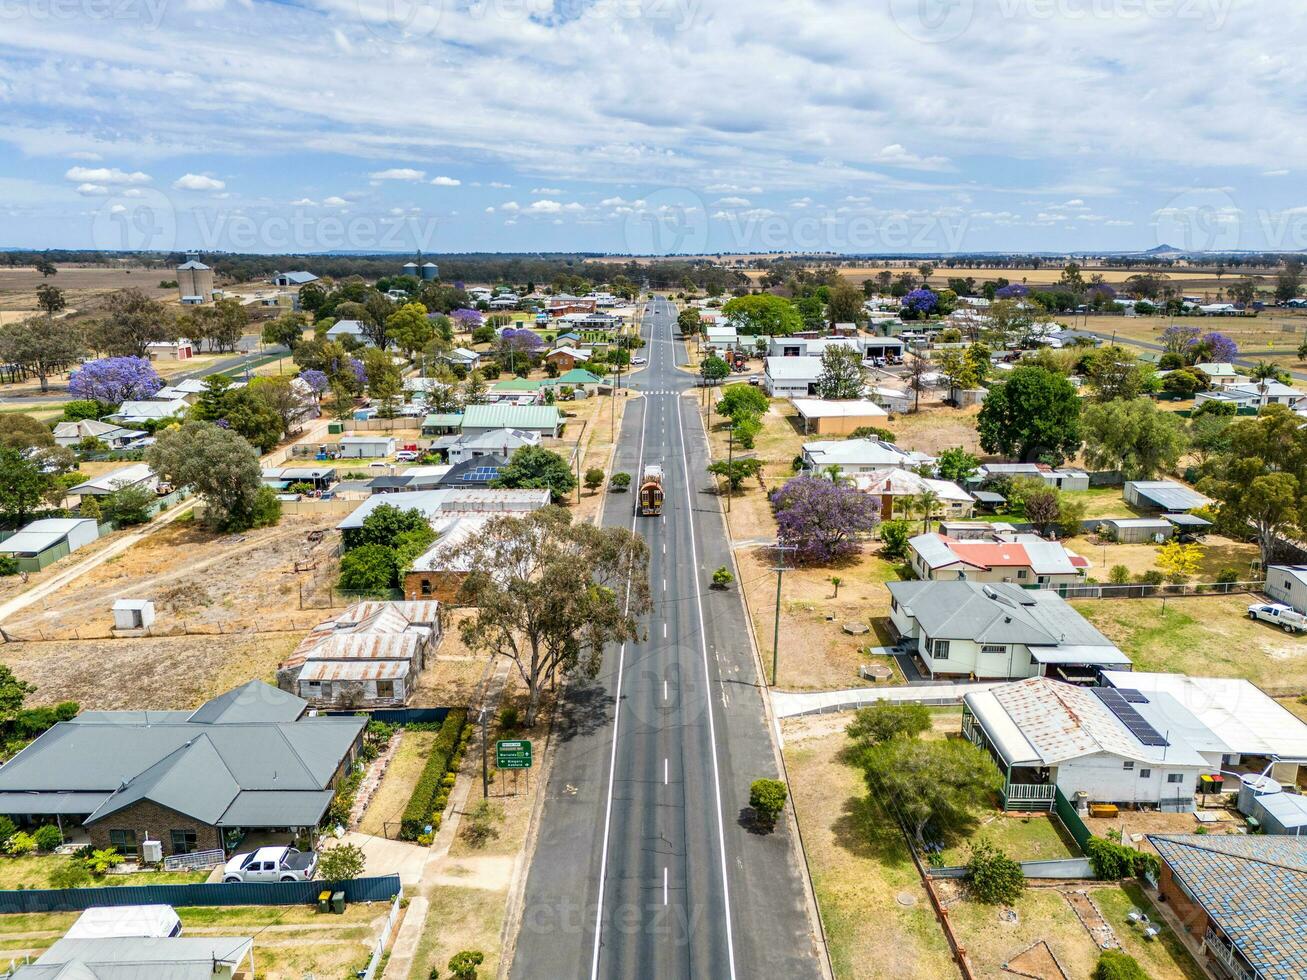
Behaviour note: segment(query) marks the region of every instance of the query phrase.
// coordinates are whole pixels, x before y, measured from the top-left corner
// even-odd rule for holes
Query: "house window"
[[[391,699],[395,697],[395,684],[393,680],[379,680],[376,684],[377,697],[382,698]]]
[[[109,834],[109,840],[110,846],[117,850],[121,855],[134,857],[138,854],[135,829],[110,829]]]
[[[1135,765],[1134,760],[1128,760],[1123,763],[1123,769],[1129,771],[1134,769]]]
[[[947,660],[949,657],[949,650],[950,642],[946,640],[935,640],[932,644],[931,653],[934,660]]]
[[[992,644],[984,644],[981,651],[983,655],[1004,655],[1008,652],[1006,645]]]
[[[1028,570],[1024,569],[1018,569],[1017,574],[1018,580],[1023,580],[1028,578]]]
[[[1147,779],[1151,778],[1151,769],[1146,768],[1139,770],[1139,774],[1141,779]]]
[[[420,591],[423,596],[429,596],[432,592],[432,586],[430,581],[426,579],[423,579],[420,584]]]
[[[1167,782],[1173,784],[1180,784],[1184,782],[1184,775],[1181,773],[1172,773],[1167,775]]]
[[[172,854],[188,854],[193,853],[198,849],[196,831],[192,829],[174,829],[170,831]]]

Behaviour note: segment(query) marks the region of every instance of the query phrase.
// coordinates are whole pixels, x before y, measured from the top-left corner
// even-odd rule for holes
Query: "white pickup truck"
[[[252,852],[236,855],[227,862],[223,871],[223,881],[227,883],[241,882],[254,883],[283,882],[311,880],[316,872],[318,857],[316,852],[303,852],[291,847],[263,847]]]
[[[1279,603],[1255,603],[1248,606],[1248,614],[1249,618],[1277,624],[1287,633],[1296,633],[1307,631],[1307,617],[1299,613],[1287,605]]]

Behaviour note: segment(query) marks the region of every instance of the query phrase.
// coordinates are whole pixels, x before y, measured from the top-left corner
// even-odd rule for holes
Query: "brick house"
[[[127,857],[138,855],[144,840],[160,840],[165,856],[235,846],[250,831],[281,836],[286,843],[313,838],[339,783],[356,761],[366,720],[356,717],[309,717],[307,701],[253,680],[190,711],[90,711],[52,727],[0,768],[0,811],[21,826],[58,825],[69,838],[81,828],[95,847],[114,847]]]

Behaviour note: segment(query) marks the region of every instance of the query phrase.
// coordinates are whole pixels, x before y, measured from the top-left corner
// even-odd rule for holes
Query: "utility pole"
[[[784,563],[784,552],[797,550],[797,546],[783,546],[778,540],[774,548],[778,553],[778,563],[773,569],[777,574],[777,587],[774,622],[772,678],[771,682],[773,687],[777,686],[778,676],[779,636],[779,625],[780,605],[783,573],[786,569]]]
[[[733,490],[731,481],[732,477],[733,451],[733,437],[734,423],[727,424],[728,436],[728,456],[727,487],[728,490],[727,499],[726,511],[729,516],[731,510],[731,505],[733,494]]]
[[[487,710],[484,704],[480,707],[479,720],[481,728],[482,748],[482,765],[483,799],[488,799],[488,730]]]

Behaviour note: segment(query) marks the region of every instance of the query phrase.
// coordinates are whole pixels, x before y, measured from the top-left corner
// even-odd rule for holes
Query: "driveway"
[[[369,876],[379,875],[398,874],[403,885],[417,885],[421,879],[424,865],[430,852],[429,848],[412,843],[373,836],[350,831],[345,834],[341,842],[356,845],[363,850],[366,861],[365,874]],[[333,845],[327,842],[324,849]]]

